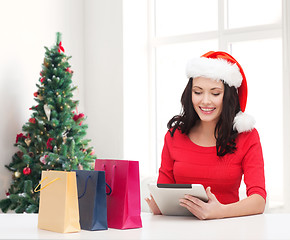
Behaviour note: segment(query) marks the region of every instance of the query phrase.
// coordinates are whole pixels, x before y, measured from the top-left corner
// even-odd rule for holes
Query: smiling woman
[[[198,58],[190,61],[187,67],[187,75],[190,79],[181,97],[182,113],[173,117],[168,124],[168,131],[165,138],[162,154],[162,159],[157,183],[196,184],[202,184],[206,190],[209,201],[205,203],[192,196],[186,196],[180,200],[180,205],[186,208],[194,215],[200,219],[209,219],[248,215],[263,213],[265,206],[266,197],[263,156],[258,132],[254,127],[254,120],[245,113],[247,98],[247,84],[245,75],[239,63],[230,55],[225,52],[209,52]],[[247,198],[239,200],[239,188],[243,174],[247,190]],[[146,201],[154,214],[161,214],[153,198]]]

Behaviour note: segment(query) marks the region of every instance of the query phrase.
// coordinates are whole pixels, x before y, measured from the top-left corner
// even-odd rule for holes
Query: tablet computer
[[[148,184],[148,188],[160,210],[163,215],[172,215],[177,216],[192,215],[192,213],[185,208],[179,205],[179,199],[184,198],[184,195],[187,194],[194,196],[206,202],[209,201],[203,185],[199,184]]]

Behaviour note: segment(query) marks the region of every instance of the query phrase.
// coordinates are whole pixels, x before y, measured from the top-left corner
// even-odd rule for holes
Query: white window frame
[[[278,211],[290,211],[290,146],[290,75],[290,58],[289,60],[290,54],[290,3],[286,0],[282,0],[282,22],[278,24],[271,24],[231,29],[225,29],[224,25],[226,14],[225,12],[227,0],[218,0],[218,31],[212,31],[201,33],[196,33],[176,36],[162,37],[156,37],[154,24],[155,12],[155,0],[148,0],[148,55],[149,87],[150,125],[150,158],[151,166],[155,167],[154,172],[156,175],[159,167],[157,159],[161,157],[157,153],[157,142],[156,105],[155,56],[156,48],[163,45],[188,42],[214,39],[218,38],[219,50],[229,51],[228,47],[230,43],[237,42],[282,37],[283,55],[283,139],[283,150],[284,178],[283,182],[284,186],[284,202],[282,208]]]

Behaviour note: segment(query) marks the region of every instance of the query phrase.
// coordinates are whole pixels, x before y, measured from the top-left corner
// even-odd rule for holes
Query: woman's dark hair
[[[216,147],[218,156],[223,156],[229,153],[233,153],[236,149],[236,145],[235,140],[238,134],[237,131],[233,130],[233,120],[236,115],[240,110],[239,100],[237,91],[235,87],[231,87],[227,84],[224,83],[224,91],[222,112],[221,113],[220,118],[216,125],[215,129]],[[190,78],[181,98],[182,110],[180,115],[174,116],[168,123],[167,125],[172,137],[177,128],[184,134],[189,134],[190,130],[196,123],[200,119],[198,115],[194,109],[192,101],[192,83],[193,79]]]

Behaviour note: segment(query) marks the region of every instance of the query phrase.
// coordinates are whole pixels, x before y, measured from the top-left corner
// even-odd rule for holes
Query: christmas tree
[[[84,139],[88,125],[84,124],[85,116],[83,113],[78,113],[77,108],[79,101],[72,100],[74,91],[77,87],[72,85],[72,78],[73,72],[68,61],[71,57],[66,56],[61,40],[61,34],[57,33],[56,45],[50,48],[45,47],[45,56],[37,86],[38,90],[34,94],[37,105],[31,107],[32,114],[28,122],[23,125],[22,129],[23,133],[17,134],[15,146],[18,148],[16,153],[12,156],[12,162],[6,166],[12,173],[12,182],[10,187],[6,194],[7,198],[0,200],[0,207],[4,213],[9,210],[13,210],[17,213],[37,213],[39,202],[39,192],[34,192],[34,188],[39,184],[42,170],[63,170],[68,171],[77,169],[91,170],[93,167],[93,163],[96,158],[93,148],[87,146],[90,140]]]

